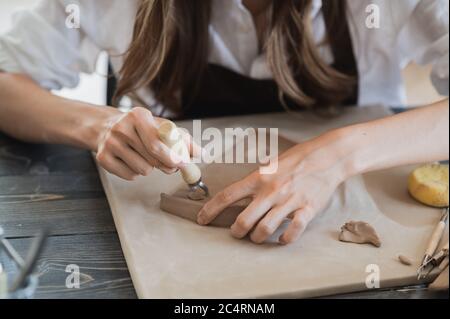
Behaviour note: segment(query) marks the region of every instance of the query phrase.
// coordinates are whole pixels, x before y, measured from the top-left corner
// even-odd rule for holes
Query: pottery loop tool
[[[29,298],[34,291],[37,285],[37,277],[33,275],[38,259],[42,252],[48,235],[48,231],[44,230],[38,233],[32,243],[26,259],[23,259],[10,243],[4,236],[3,230],[0,226],[0,252],[2,247],[6,253],[15,263],[18,268],[19,272],[14,279],[10,287],[8,287],[7,276],[0,262],[0,299],[9,297],[16,298]]]
[[[8,290],[8,278],[1,262],[0,260],[0,300],[2,299],[6,299]]]
[[[444,233],[448,219],[449,215],[449,209],[448,207],[444,210],[439,222],[434,230],[429,242],[422,261],[421,265],[418,270],[418,278],[419,280],[427,276],[427,275],[434,267],[431,262],[441,239]],[[428,269],[431,267],[431,270]]]
[[[432,257],[429,261],[423,268],[423,278],[426,278],[437,266],[440,271],[441,271],[445,269],[448,265],[449,259],[449,243],[447,240],[447,242],[441,250]]]
[[[447,242],[441,250],[433,256],[429,263],[433,264],[435,266],[439,265],[445,258],[449,256],[449,243],[447,240]]]
[[[182,134],[173,122],[166,120],[159,126],[158,132],[160,140],[174,152],[179,157],[184,161],[186,161],[186,165],[180,169],[180,171],[184,181],[188,184],[189,188],[188,197],[193,200],[198,201],[209,197],[209,191],[206,185],[203,183],[202,178],[201,171],[198,166],[190,161],[190,156],[188,148],[184,142]]]

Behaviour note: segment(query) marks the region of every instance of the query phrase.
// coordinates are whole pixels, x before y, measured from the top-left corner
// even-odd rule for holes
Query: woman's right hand
[[[176,172],[184,165],[182,160],[170,151],[168,147],[161,142],[158,136],[158,129],[160,124],[163,119],[154,117],[149,110],[138,106],[127,113],[116,111],[102,123],[103,129],[98,137],[97,146],[97,154],[96,158],[99,164],[109,172],[126,180],[133,180],[138,176],[148,176],[154,167],[159,169],[167,174],[172,174]],[[201,150],[193,141],[190,135],[183,131],[184,139],[192,155],[198,154]]]

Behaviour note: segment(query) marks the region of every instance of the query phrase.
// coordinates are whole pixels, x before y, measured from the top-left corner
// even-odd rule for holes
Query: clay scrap
[[[341,232],[339,236],[339,241],[360,244],[370,244],[376,247],[381,247],[381,242],[374,228],[369,224],[365,222],[359,221],[350,221],[341,227]]]
[[[401,264],[402,263],[403,265],[410,266],[413,264],[410,258],[407,257],[403,255],[399,255],[398,258]]]

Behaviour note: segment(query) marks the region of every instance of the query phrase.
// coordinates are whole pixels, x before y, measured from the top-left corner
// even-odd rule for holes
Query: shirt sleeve
[[[403,57],[422,65],[432,64],[432,69],[431,80],[438,93],[445,96],[449,96],[449,22],[448,18],[449,14],[449,4],[448,0],[422,0],[416,1],[416,5],[411,15],[399,35],[399,40]]]
[[[42,87],[49,90],[58,90],[62,88],[72,88],[78,86],[80,72],[93,73],[96,60],[100,50],[84,35],[82,27],[76,28],[66,24],[69,15],[66,11],[66,5],[63,0],[41,0],[33,9],[19,11],[14,14],[12,27],[4,34],[0,36],[0,70],[11,73],[23,73],[28,75],[32,78]]]

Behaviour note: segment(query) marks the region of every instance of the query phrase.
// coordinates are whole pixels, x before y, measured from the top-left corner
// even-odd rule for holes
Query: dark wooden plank
[[[326,297],[320,299],[449,299],[449,294],[448,290],[439,292],[434,291],[430,291],[425,287],[416,287],[418,288],[401,289],[403,288],[393,289],[377,290],[354,293],[346,294],[339,295]]]
[[[5,230],[8,237],[24,237],[33,235],[44,226],[50,228],[51,234],[56,235],[83,234],[101,232],[116,232],[107,200],[102,187],[95,165],[89,152],[61,146],[25,144],[0,135],[0,223]]]
[[[32,144],[28,144],[14,141],[4,136],[0,138],[0,176],[35,175],[48,175],[52,173],[64,172],[65,173],[75,172],[79,173],[84,172],[95,172],[95,164],[89,152],[65,146]]]
[[[117,235],[113,233],[107,234],[76,235],[68,236],[53,236],[49,238],[45,249],[38,262],[39,286],[36,292],[35,298],[55,299],[68,298],[121,298],[125,299],[136,298],[135,292],[121,248]],[[80,289],[70,289],[66,287],[66,279],[69,274],[66,270],[67,265],[78,265],[80,269]],[[25,256],[31,242],[29,238],[10,240],[13,245],[21,255]],[[15,268],[12,262],[3,257],[6,262],[5,267],[8,272],[14,273]]]
[[[115,232],[115,228],[114,224],[107,200],[101,193],[100,197],[87,193],[88,197],[79,196],[79,198],[65,198],[53,200],[19,200],[15,202],[16,198],[6,198],[11,202],[2,202],[0,198],[0,224],[4,229],[7,237],[19,237],[32,236],[37,233],[40,228],[47,227],[52,235],[82,234],[108,232]]]
[[[24,257],[31,241],[28,237],[33,235],[44,226],[50,226],[53,235],[49,238],[48,245],[39,263],[40,283],[36,298],[136,298],[135,293],[122,252],[110,211],[95,165],[89,152],[62,146],[36,145],[21,143],[0,134],[0,222],[11,241]],[[66,289],[65,282],[68,274],[64,268],[70,264],[78,264],[82,272],[80,289]],[[6,266],[9,272],[14,268],[10,261]]]
[[[91,173],[53,173],[50,175],[26,175],[0,176],[0,196],[14,195],[49,194],[59,194],[77,192],[104,192],[96,170]]]

